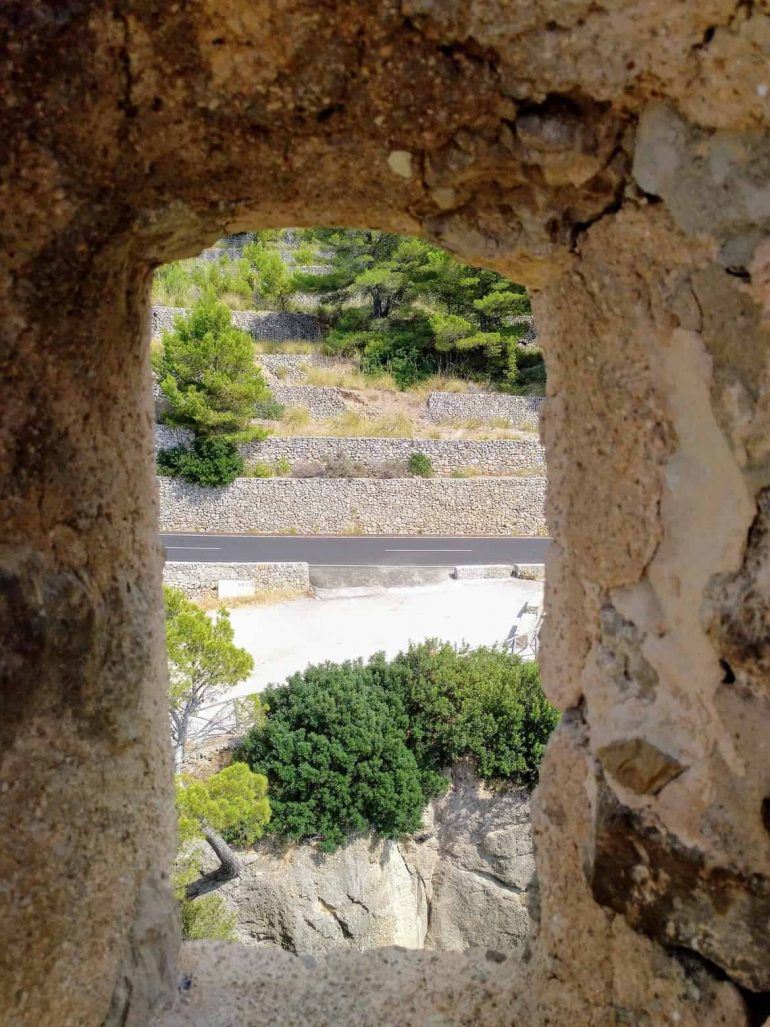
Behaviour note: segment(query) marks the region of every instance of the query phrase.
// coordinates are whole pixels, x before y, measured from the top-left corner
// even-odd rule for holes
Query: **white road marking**
[[[194,546],[176,546],[170,545],[165,547],[166,549],[189,550],[202,550],[219,551],[222,547]]]

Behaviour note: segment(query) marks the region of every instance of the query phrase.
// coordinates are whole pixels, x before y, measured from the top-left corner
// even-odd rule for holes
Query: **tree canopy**
[[[174,329],[163,333],[159,350],[153,360],[161,389],[168,401],[167,422],[190,429],[194,434],[192,445],[174,447],[159,454],[158,466],[161,473],[182,477],[197,484],[212,487],[226,486],[243,473],[244,464],[236,443],[264,438],[267,430],[251,423],[261,407],[272,401],[270,392],[255,362],[254,345],[250,336],[232,325],[230,310],[225,304],[210,298],[198,300],[188,315],[176,317]]]
[[[234,763],[202,782],[178,777],[176,784],[176,803],[181,848],[176,858],[172,875],[172,886],[179,905],[183,936],[190,941],[206,938],[228,939],[233,936],[236,918],[220,895],[206,893],[208,888],[238,875],[241,870],[240,864],[230,845],[248,846],[253,844],[261,837],[270,818],[270,807],[267,795],[267,782],[264,776],[253,773],[244,763]],[[219,868],[203,877],[199,877],[196,842],[205,840],[221,862]]]
[[[361,351],[365,369],[389,370],[401,384],[407,385],[440,369],[450,368],[470,374],[484,375],[502,385],[515,385],[518,341],[527,327],[519,318],[530,313],[529,299],[524,287],[511,283],[492,271],[463,265],[446,252],[422,241],[375,231],[310,229],[301,234],[306,246],[314,246],[318,260],[327,262],[327,270],[295,273],[294,284],[303,291],[319,293],[333,308],[332,326],[327,346],[334,351]]]
[[[230,311],[225,304],[214,300],[205,299],[198,302],[187,315],[177,317],[174,329],[161,334],[161,347],[154,363],[161,388],[169,403],[167,422],[192,429],[198,436],[216,436],[229,441],[247,441],[261,434],[250,424],[257,403],[271,396],[260,369],[256,366],[253,341],[248,334],[232,325]]]
[[[221,693],[246,679],[253,669],[253,659],[248,652],[234,644],[234,634],[228,612],[222,608],[212,619],[178,589],[164,587],[164,600],[166,623],[166,638],[170,685],[169,694],[172,736],[178,765],[182,762],[195,715]]]
[[[262,694],[269,713],[263,724],[250,732],[236,755],[269,779],[272,814],[270,829],[296,840],[318,838],[323,848],[334,848],[350,833],[372,829],[387,837],[417,831],[425,804],[447,784],[442,772],[460,757],[473,757],[482,778],[534,784],[546,740],[558,720],[558,713],[541,692],[537,665],[495,648],[464,649],[430,640],[389,661],[380,653],[366,663],[359,661],[314,666]]]

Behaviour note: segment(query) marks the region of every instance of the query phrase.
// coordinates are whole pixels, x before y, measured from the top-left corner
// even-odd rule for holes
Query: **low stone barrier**
[[[309,314],[281,311],[232,311],[232,323],[247,332],[256,340],[276,342],[291,341],[319,341],[323,334],[321,324],[317,318]],[[163,331],[172,329],[177,316],[189,314],[188,308],[153,306],[151,313],[151,332],[153,338],[158,337]]]
[[[513,565],[491,565],[461,565],[455,566],[452,573],[452,577],[457,580],[503,579],[512,577]]]
[[[339,367],[340,363],[338,358],[313,353],[309,354],[258,354],[258,361],[271,385],[283,382],[288,385],[298,385],[303,383],[305,376],[305,371],[309,366],[326,367]]]
[[[161,451],[173,448],[180,445],[191,445],[193,438],[193,433],[186,428],[160,424],[155,424],[155,450],[156,454]]]
[[[405,464],[413,453],[423,453],[430,459],[436,472],[444,474],[466,467],[488,473],[508,473],[520,468],[545,468],[544,450],[536,436],[526,436],[519,439],[493,441],[404,439],[372,437],[271,436],[261,442],[251,443],[242,447],[243,457],[250,462],[274,463],[283,459],[292,464],[303,462],[325,462],[341,456],[362,464],[372,472],[387,464],[398,463]]]
[[[271,385],[271,392],[275,400],[286,407],[300,407],[307,410],[312,418],[321,420],[333,417],[344,412],[347,408],[341,390],[337,388],[294,385],[278,385]]]
[[[511,427],[535,430],[539,427],[539,414],[543,401],[542,397],[513,396],[502,393],[478,393],[470,392],[462,393],[434,392],[429,394],[426,405],[426,419],[434,423],[451,423],[471,420],[485,422],[505,417]]]
[[[334,534],[394,534],[541,535],[545,533],[544,506],[545,478],[540,477],[465,479],[264,479],[240,478],[224,489],[206,489],[172,478],[159,478],[161,531],[196,532]]]
[[[231,598],[236,594],[236,590],[222,590],[219,585],[231,582],[237,582],[251,587],[243,590],[242,595],[254,595],[260,592],[284,591],[298,594],[310,591],[309,567],[306,562],[245,563],[211,563],[174,561],[165,563],[163,573],[164,584],[178,588],[190,598],[199,601],[216,597]]]

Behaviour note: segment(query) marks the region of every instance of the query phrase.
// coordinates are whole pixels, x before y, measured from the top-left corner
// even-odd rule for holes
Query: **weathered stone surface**
[[[662,832],[650,817],[621,805],[606,787],[600,791],[597,812],[595,856],[592,871],[593,892],[600,903],[622,914],[630,924],[666,946],[681,946],[694,951],[722,968],[734,980],[754,991],[770,991],[770,880],[759,874],[747,876],[736,868],[710,865],[703,853]]]
[[[426,419],[436,423],[454,423],[468,420],[484,422],[500,419],[507,421],[510,427],[537,431],[539,423],[539,414],[543,399],[536,397],[509,396],[501,393],[464,392],[460,393],[442,392],[429,393],[426,403]]]
[[[159,478],[161,530],[168,531],[213,531],[243,533],[297,533],[424,534],[542,534],[546,531],[542,513],[545,479],[536,477],[497,477],[462,479],[322,479],[240,478],[224,489],[208,489],[171,478]]]
[[[255,340],[274,342],[301,341],[320,341],[322,334],[320,322],[313,315],[283,311],[233,310],[231,315],[232,323],[250,334]],[[177,317],[189,314],[188,308],[153,306],[151,313],[151,333],[153,337],[159,337],[163,331],[172,329]]]
[[[284,407],[298,407],[309,412],[311,418],[322,420],[334,417],[345,412],[347,408],[343,390],[335,387],[323,387],[303,385],[290,385],[272,384],[271,391],[273,398]]]
[[[260,442],[243,444],[240,449],[248,463],[259,462],[273,463],[285,459],[291,463],[322,462],[343,456],[372,470],[380,470],[384,464],[406,464],[411,454],[417,452],[427,455],[438,473],[449,473],[453,470],[470,467],[494,474],[545,467],[544,450],[536,437],[523,436],[519,439],[487,441],[467,440],[398,439],[379,437],[271,436]],[[158,424],[155,429],[156,451],[191,442],[193,436],[184,429]],[[404,477],[409,473],[404,465]]]
[[[244,875],[219,890],[238,915],[238,938],[245,943],[278,945],[294,953],[316,955],[342,948],[362,950],[389,945],[441,949],[489,948],[522,954],[529,938],[529,907],[536,889],[527,791],[523,788],[494,793],[477,780],[470,768],[461,763],[453,769],[451,789],[426,810],[423,830],[414,837],[391,841],[369,836],[356,838],[329,855],[312,845],[280,845],[268,840],[243,856]]]
[[[549,461],[548,527],[555,536],[542,647],[544,685],[566,708],[544,764],[535,819],[542,910],[526,981],[499,965],[459,954],[341,953],[315,969],[205,945],[189,954],[193,983],[174,1015],[181,1022],[384,1023],[397,1011],[403,1023],[525,1023],[731,1025],[748,1019],[737,983],[756,980],[758,887],[769,873],[766,818],[767,717],[761,659],[748,658],[731,682],[719,647],[761,623],[762,592],[736,587],[732,611],[710,597],[714,580],[741,580],[759,493],[770,484],[766,210],[768,5],[727,0],[633,0],[629,3],[409,0],[403,3],[244,2],[40,3],[0,7],[0,35],[10,40],[0,91],[4,99],[0,304],[4,313],[0,444],[2,561],[10,584],[2,648],[12,708],[2,760],[4,852],[0,1014],[13,1024],[146,1024],[168,993],[176,948],[165,873],[173,842],[151,436],[151,378],[147,350],[149,271],[160,262],[192,255],[227,232],[293,224],[366,225],[423,237],[530,286],[550,380],[541,424]],[[600,747],[639,736],[688,767],[655,795],[624,792],[629,840],[651,823],[654,861],[682,878],[692,865],[697,888],[667,914],[682,948],[709,944],[727,979],[645,931],[636,906],[616,911],[594,875]],[[609,604],[633,630],[633,647],[657,676],[653,694],[603,667],[601,610]],[[673,128],[680,178],[641,160],[669,130],[644,111],[665,104],[691,123]],[[387,160],[392,152],[410,153],[410,178],[396,172]],[[659,193],[646,194],[632,174],[643,116],[639,176]],[[740,312],[740,330],[721,331],[726,309]],[[643,666],[621,653],[611,666]]]
[[[275,591],[300,594],[310,590],[309,565],[303,562],[219,563],[208,563],[189,561],[165,561],[163,573],[164,584],[179,588],[189,597],[196,600],[212,599],[218,595],[218,583],[222,581],[249,582],[256,592],[268,592]]]
[[[633,738],[610,743],[598,749],[597,755],[605,770],[622,785],[639,794],[656,794],[685,769],[677,760],[643,739]]]

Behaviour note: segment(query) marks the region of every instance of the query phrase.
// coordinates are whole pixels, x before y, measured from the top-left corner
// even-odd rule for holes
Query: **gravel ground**
[[[525,601],[542,605],[543,582],[505,579],[484,581],[453,581],[436,585],[382,590],[379,594],[355,595],[356,590],[325,591],[322,597],[293,599],[267,606],[240,606],[230,610],[236,643],[253,654],[256,667],[251,677],[231,691],[231,697],[257,691],[315,663],[367,657],[383,649],[390,657],[406,647],[410,641],[419,642],[431,637],[457,644],[465,642],[473,646],[502,642],[509,634]]]

